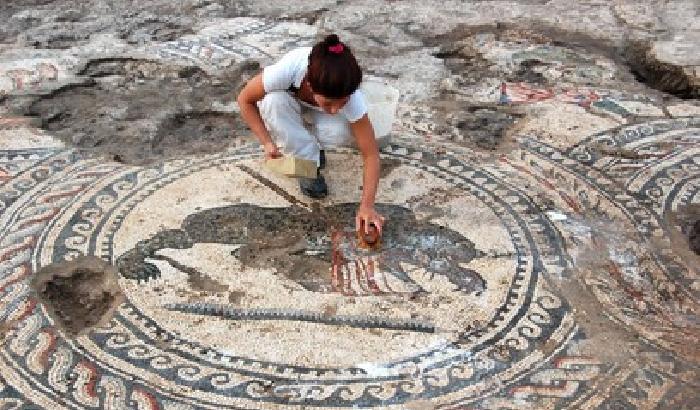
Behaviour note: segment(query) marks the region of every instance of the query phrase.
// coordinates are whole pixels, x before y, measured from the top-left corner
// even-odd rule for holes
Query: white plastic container
[[[399,96],[398,90],[384,83],[373,81],[366,81],[361,84],[360,89],[364,95],[368,106],[368,116],[373,126],[376,139],[388,135],[391,131],[396,112]]]

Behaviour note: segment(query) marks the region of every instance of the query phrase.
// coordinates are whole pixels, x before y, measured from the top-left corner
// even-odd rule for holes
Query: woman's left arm
[[[380,172],[380,161],[378,148],[373,128],[366,113],[364,116],[354,123],[350,123],[350,127],[355,138],[357,147],[363,159],[363,184],[362,195],[359,208],[356,215],[356,229],[359,230],[363,220],[366,231],[370,224],[375,224],[380,235],[385,218],[377,212],[374,207]]]

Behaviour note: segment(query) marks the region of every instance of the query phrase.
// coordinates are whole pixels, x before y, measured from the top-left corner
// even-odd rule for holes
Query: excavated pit
[[[646,84],[650,87],[676,96],[683,99],[695,99],[700,98],[700,83],[696,75],[694,78],[691,74],[692,68],[683,69],[683,67],[659,60],[653,51],[652,47],[649,43],[641,42],[633,42],[628,45],[624,51],[626,59],[632,73],[638,81]]]
[[[32,288],[57,326],[72,336],[83,334],[95,327],[101,326],[110,320],[119,304],[125,299],[117,282],[118,272],[110,265],[96,257],[80,257],[70,262],[53,264],[40,269],[32,280]]]
[[[700,255],[700,219],[697,219],[692,225],[688,236],[691,250],[697,255]]]
[[[672,249],[676,255],[680,257],[688,267],[692,268],[700,265],[700,205],[695,204],[682,207],[674,211],[666,214],[664,220],[669,237]]]
[[[667,219],[670,223],[671,227],[676,230],[676,231],[683,240],[679,246],[684,248],[687,247],[696,255],[700,256],[700,205],[695,204],[690,206],[684,207],[671,214]],[[695,260],[700,261],[700,259]]]
[[[688,241],[690,244],[690,248],[696,255],[700,255],[700,219],[697,219],[690,229],[690,231],[688,234]]]
[[[125,58],[91,60],[79,73],[82,82],[61,88],[34,101],[23,114],[40,118],[43,128],[67,143],[82,148],[90,149],[126,163],[144,164],[183,154],[196,154],[217,152],[226,147],[235,138],[245,133],[246,126],[229,108],[239,88],[247,79],[259,70],[257,63],[232,66],[216,74],[210,74],[197,67],[172,65],[156,61]]]

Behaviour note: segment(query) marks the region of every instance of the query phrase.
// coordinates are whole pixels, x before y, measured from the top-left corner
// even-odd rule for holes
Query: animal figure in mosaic
[[[459,291],[469,293],[484,290],[485,283],[478,273],[462,266],[481,254],[472,242],[454,230],[428,222],[417,220],[410,210],[399,206],[378,204],[377,209],[390,220],[384,229],[379,250],[367,249],[359,246],[354,227],[346,226],[348,221],[353,221],[357,204],[347,203],[319,209],[313,212],[298,206],[271,208],[242,204],[205,210],[188,216],[180,229],[165,230],[141,242],[118,258],[117,265],[123,277],[138,280],[147,280],[161,276],[159,268],[147,259],[173,262],[158,252],[165,249],[188,249],[199,243],[211,243],[241,245],[233,253],[244,267],[261,268],[273,267],[281,275],[297,283],[307,290],[321,292],[337,292],[349,295],[363,295],[397,293],[420,294],[426,290],[413,279],[409,269],[424,269],[431,280],[440,274]]]

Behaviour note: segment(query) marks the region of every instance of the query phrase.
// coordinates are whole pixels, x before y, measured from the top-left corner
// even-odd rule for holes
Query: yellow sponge
[[[317,165],[316,161],[309,160],[288,156],[282,156],[284,157],[266,160],[265,165],[267,168],[273,171],[289,177],[294,177],[315,178],[317,175]]]

